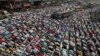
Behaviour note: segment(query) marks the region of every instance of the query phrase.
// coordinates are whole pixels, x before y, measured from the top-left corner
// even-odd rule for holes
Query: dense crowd
[[[28,11],[24,12],[16,13],[8,17],[6,20],[0,21],[0,56],[100,56],[100,23],[96,22],[98,23],[93,22],[90,18],[89,12],[91,11],[89,10],[84,10],[77,12],[73,12],[72,16],[68,17],[70,18],[66,18],[58,20],[57,20],[50,18],[50,16],[52,13],[66,10],[66,7],[58,6],[54,7],[51,7],[40,9],[35,10],[34,12],[32,11]]]

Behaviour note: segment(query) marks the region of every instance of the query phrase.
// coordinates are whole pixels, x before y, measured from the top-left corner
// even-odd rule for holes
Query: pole
[[[8,3],[10,10],[11,14],[13,10],[13,4],[12,6],[11,0],[7,0],[8,2]]]

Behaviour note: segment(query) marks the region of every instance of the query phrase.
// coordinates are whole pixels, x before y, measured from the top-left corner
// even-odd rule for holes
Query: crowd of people
[[[10,16],[5,20],[0,21],[0,56],[100,56],[100,38],[100,23],[97,22],[97,23],[91,20],[89,12],[91,11],[89,10],[85,10],[83,9],[82,11],[74,12],[73,13],[69,18],[60,19],[57,20],[50,18],[50,15],[55,12],[67,10],[66,9],[67,5],[66,7],[60,6],[56,6],[54,7],[50,7],[39,9],[34,10],[36,11],[29,11],[16,13]]]

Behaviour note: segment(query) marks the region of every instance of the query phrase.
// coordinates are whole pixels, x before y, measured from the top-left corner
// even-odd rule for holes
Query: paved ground
[[[42,9],[38,9],[33,12],[31,11],[23,12],[15,14],[11,17],[8,17],[8,20],[2,21],[0,25],[1,27],[5,27],[1,29],[0,34],[1,34],[0,39],[0,50],[1,56],[3,55],[8,56],[27,56],[33,55],[42,56],[80,56],[100,56],[100,38],[100,31],[99,26],[100,28],[100,23],[94,22],[91,20],[90,15],[88,12],[92,10],[90,9],[84,10],[76,12],[73,12],[73,15],[71,17],[62,19],[60,20],[55,20],[50,18],[50,14],[51,14],[55,11],[62,11],[66,8],[64,7],[59,6],[55,7],[51,7]],[[97,9],[94,9],[91,11],[95,10]]]

